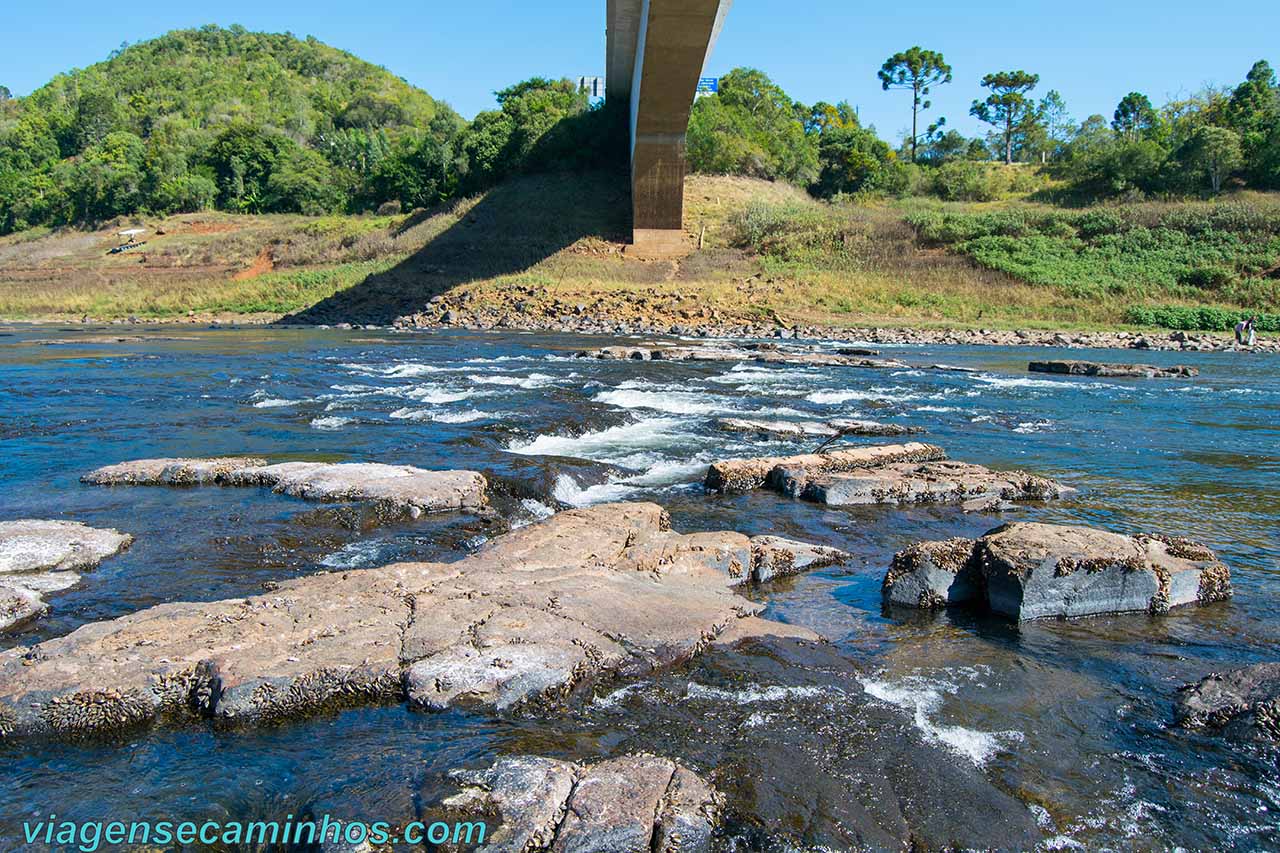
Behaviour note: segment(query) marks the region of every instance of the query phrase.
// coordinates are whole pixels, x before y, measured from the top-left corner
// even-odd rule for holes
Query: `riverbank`
[[[1230,316],[1272,304],[1273,281],[1265,275],[1243,279],[1233,301],[1186,283],[1202,273],[1198,258],[1222,255],[1155,249],[1152,256],[1126,268],[1129,284],[1090,289],[1083,284],[1106,272],[1112,256],[1091,241],[1133,239],[1133,229],[1158,230],[1171,223],[1217,222],[1218,209],[1199,203],[1154,204],[1108,213],[1110,226],[1124,233],[1084,237],[1079,215],[1038,205],[930,205],[918,200],[871,205],[824,204],[787,185],[740,178],[693,176],[685,194],[689,255],[679,260],[641,260],[626,253],[625,182],[609,173],[526,177],[440,209],[379,217],[236,216],[211,212],[106,224],[97,231],[30,232],[0,238],[0,318],[25,321],[259,323],[283,320],[313,325],[438,326],[753,337],[796,335],[882,342],[1042,343],[1055,346],[1125,347],[1145,339],[1153,348],[1218,348],[1230,341],[1217,314],[1215,332],[1188,332],[1191,341],[1131,320],[1206,304]],[[1268,261],[1269,198],[1229,202],[1261,211],[1241,263]],[[144,245],[112,255],[119,229],[145,227]],[[1041,250],[1055,263],[1024,280],[1009,272]],[[992,240],[1008,250],[994,267]]]
[[[997,329],[882,327],[877,326],[837,328],[815,326],[705,320],[676,317],[640,319],[632,315],[612,316],[526,313],[516,316],[489,306],[473,313],[442,307],[439,313],[411,315],[388,324],[366,323],[301,324],[278,320],[275,315],[194,315],[175,322],[156,319],[118,320],[110,323],[86,322],[68,326],[66,322],[13,324],[0,327],[0,332],[17,328],[57,325],[60,331],[98,342],[130,341],[131,330],[256,327],[422,331],[445,330],[535,332],[612,336],[650,335],[708,339],[782,339],[891,346],[947,346],[1034,347],[1201,352],[1235,352],[1241,354],[1280,353],[1280,338],[1269,336],[1258,339],[1253,347],[1237,345],[1230,334],[1157,330]],[[58,342],[71,343],[77,339],[64,335]]]

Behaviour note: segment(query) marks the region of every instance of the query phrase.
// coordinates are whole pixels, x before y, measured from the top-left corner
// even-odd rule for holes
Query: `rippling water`
[[[400,707],[358,709],[258,731],[158,730],[119,742],[0,747],[0,839],[13,839],[26,817],[272,817],[311,809],[410,820],[447,790],[443,771],[517,749],[586,758],[637,747],[678,755],[709,771],[733,754],[725,745],[744,731],[788,726],[783,713],[811,705],[836,725],[834,739],[914,737],[948,761],[1018,797],[1040,822],[1043,848],[1262,849],[1280,846],[1275,756],[1167,726],[1175,688],[1214,669],[1274,658],[1280,623],[1274,604],[1280,573],[1280,363],[1261,355],[1142,353],[1144,362],[1197,364],[1197,380],[1106,380],[1028,375],[1026,361],[1056,355],[1042,349],[904,347],[891,353],[911,363],[961,365],[978,372],[579,361],[573,351],[609,342],[564,336],[266,330],[156,331],[141,342],[75,343],[80,330],[16,329],[0,335],[0,518],[65,517],[134,533],[137,544],[52,600],[53,612],[0,645],[27,644],[161,602],[252,595],[268,580],[411,558],[454,559],[501,529],[461,515],[380,527],[357,508],[308,504],[250,489],[108,489],[80,486],[78,476],[101,464],[149,456],[260,454],[278,459],[348,459],[481,469],[496,480],[510,525],[528,524],[560,507],[645,498],[668,506],[677,528],[774,532],[836,545],[856,555],[850,566],[791,579],[754,591],[776,619],[808,625],[831,639],[857,667],[856,685],[784,685],[712,660],[601,696],[564,717],[416,713]],[[827,509],[769,495],[706,496],[698,484],[710,459],[810,450],[817,442],[770,441],[715,428],[724,415],[803,420],[858,417],[920,425],[957,459],[1048,474],[1081,490],[1069,500],[1017,512],[1018,517],[1190,535],[1215,547],[1234,570],[1235,600],[1158,619],[1138,616],[1014,625],[959,614],[898,619],[880,609],[879,582],[893,552],[916,539],[978,534],[1001,521],[942,507]],[[741,845],[824,843],[814,819],[782,814],[774,832],[729,825]],[[858,687],[894,727],[857,734],[847,695]],[[1098,360],[1133,360],[1133,353],[1094,353]]]

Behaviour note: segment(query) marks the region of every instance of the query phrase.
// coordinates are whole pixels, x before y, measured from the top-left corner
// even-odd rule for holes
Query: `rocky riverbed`
[[[869,327],[839,328],[790,322],[778,317],[767,321],[736,320],[708,315],[683,317],[665,314],[661,309],[647,307],[643,295],[636,296],[628,310],[600,313],[584,305],[526,300],[523,310],[473,303],[465,293],[457,297],[441,296],[426,310],[398,318],[394,325],[400,328],[429,329],[512,330],[599,335],[671,335],[689,337],[736,339],[768,338],[847,341],[882,345],[1015,346],[1208,352],[1233,350],[1238,347],[1229,333],[1152,330],[1142,331],[1079,331],[1032,329]],[[1258,339],[1253,352],[1280,352],[1280,339]]]

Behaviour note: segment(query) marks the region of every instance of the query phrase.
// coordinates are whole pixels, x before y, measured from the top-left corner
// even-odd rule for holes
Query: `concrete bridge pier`
[[[690,244],[683,229],[683,191],[686,172],[686,132],[697,85],[733,0],[608,0],[607,98],[627,98],[630,105],[633,235],[631,252],[648,257],[678,256],[687,253]]]

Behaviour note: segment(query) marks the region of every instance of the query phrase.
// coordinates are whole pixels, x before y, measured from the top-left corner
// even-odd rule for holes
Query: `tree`
[[[939,165],[955,160],[965,159],[969,150],[970,141],[957,131],[951,130],[930,140],[920,153],[921,159],[930,164]]]
[[[833,128],[857,119],[847,105],[833,107],[826,121],[820,115],[815,124],[813,111],[796,103],[765,74],[755,69],[737,68],[720,78],[719,93],[697,99],[692,110],[687,135],[687,155],[693,171],[715,174],[738,174],[774,180],[782,179],[805,187],[819,176],[818,141],[827,123]],[[806,132],[806,125],[812,125],[812,132]]]
[[[219,200],[223,208],[238,212],[260,213],[267,205],[267,185],[276,166],[295,144],[289,139],[245,122],[234,123],[221,133],[210,150],[208,161],[213,170],[220,194]]]
[[[1013,163],[1013,146],[1015,129],[1035,106],[1025,96],[1039,83],[1039,75],[1020,70],[990,73],[981,80],[982,87],[992,90],[984,101],[974,101],[969,113],[983,122],[998,128],[1002,134],[1006,165]]]
[[[1131,142],[1148,135],[1157,126],[1158,116],[1148,97],[1142,93],[1130,92],[1119,103],[1113,115],[1112,127],[1115,132]]]
[[[10,89],[4,85],[0,85],[0,103],[8,101],[12,99],[12,94]]]
[[[1276,75],[1267,61],[1261,60],[1252,66],[1245,80],[1232,93],[1226,108],[1227,120],[1232,127],[1242,133],[1258,130],[1271,124],[1280,108],[1280,95],[1277,91]]]
[[[910,141],[911,159],[915,163],[919,139],[918,120],[920,112],[930,109],[932,105],[926,98],[934,85],[949,83],[952,79],[952,70],[941,53],[915,46],[906,51],[898,53],[887,59],[878,73],[883,90],[902,89],[912,91],[912,133]],[[940,123],[930,128],[931,133],[941,126]]]
[[[855,111],[846,100],[834,105],[821,100],[812,106],[806,113],[804,128],[806,133],[821,133],[830,128],[851,128],[859,126],[859,120]]]
[[[1223,181],[1244,164],[1239,135],[1230,129],[1211,126],[1201,126],[1179,151],[1178,159],[1191,171],[1207,179],[1212,193],[1217,194],[1221,191]]]
[[[1280,150],[1276,149],[1280,137],[1280,90],[1277,86],[1275,73],[1267,62],[1259,61],[1252,66],[1245,81],[1232,92],[1225,108],[1226,119],[1224,123],[1240,134],[1242,151],[1246,161],[1250,181],[1259,186],[1273,188],[1280,186],[1276,168]]]
[[[1050,159],[1059,157],[1074,135],[1074,122],[1069,113],[1064,99],[1057,90],[1050,90],[1040,102],[1038,108],[1039,117],[1047,140],[1047,155]]]
[[[876,189],[889,189],[886,185],[893,177],[893,167],[897,161],[889,145],[877,137],[874,131],[858,127],[832,127],[822,134],[819,143],[819,160],[821,168],[818,178],[812,188],[815,194],[826,197],[841,193],[852,193]]]

